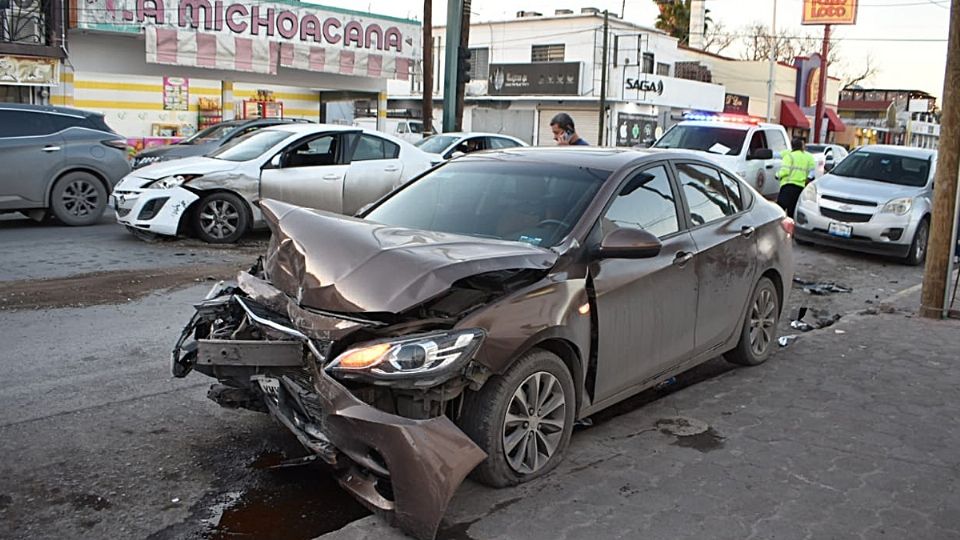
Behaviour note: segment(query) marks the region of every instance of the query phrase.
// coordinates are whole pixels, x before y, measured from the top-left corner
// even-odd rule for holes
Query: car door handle
[[[395,172],[399,170],[399,167],[397,166],[388,166],[384,168],[385,173],[386,172]]]
[[[46,146],[41,150],[44,152],[56,152],[61,150],[61,146]]]
[[[327,174],[322,177],[323,179],[328,180],[337,180],[341,178],[341,175],[333,173],[329,174]]]
[[[692,253],[680,251],[676,255],[672,263],[677,266],[682,267],[688,263],[693,257]]]
[[[741,228],[741,235],[746,238],[750,238],[754,233],[755,232],[755,228],[751,226],[745,226]]]
[[[773,164],[769,164],[764,167],[767,169],[773,169],[774,167],[774,165]]]

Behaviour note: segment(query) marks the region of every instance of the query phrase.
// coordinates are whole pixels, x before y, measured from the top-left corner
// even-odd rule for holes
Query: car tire
[[[100,180],[92,174],[80,171],[67,173],[57,180],[51,192],[50,201],[50,208],[54,216],[62,223],[69,226],[86,226],[95,224],[103,214],[107,206],[107,194],[106,189]]]
[[[772,281],[766,277],[762,277],[758,282],[753,291],[741,331],[739,340],[735,348],[723,355],[729,362],[740,365],[749,366],[756,366],[766,361],[772,353],[777,343],[777,330],[781,308],[779,295]]]
[[[519,484],[544,475],[557,466],[569,444],[576,413],[576,399],[573,381],[568,369],[557,355],[541,349],[533,349],[525,354],[501,376],[492,376],[480,390],[466,394],[460,424],[463,431],[489,455],[471,474],[477,481],[493,487],[502,487]],[[546,389],[546,395],[539,397],[540,412],[534,409],[532,414],[523,405],[525,398],[529,399],[534,388],[539,392]]]
[[[246,233],[250,223],[250,217],[249,210],[244,200],[238,195],[227,192],[215,192],[201,198],[192,212],[192,225],[197,237],[205,242],[213,244],[221,244],[234,243]]]
[[[918,225],[910,246],[910,252],[903,260],[904,263],[911,266],[918,266],[924,262],[926,256],[929,237],[929,219],[925,216]]]

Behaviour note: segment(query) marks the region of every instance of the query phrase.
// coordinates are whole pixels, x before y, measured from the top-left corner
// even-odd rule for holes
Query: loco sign
[[[658,95],[663,95],[664,87],[662,79],[658,81],[642,80],[628,78],[626,81],[626,90],[635,90],[643,92],[650,92],[655,93]]]
[[[850,25],[855,24],[858,4],[858,0],[804,0],[802,22],[805,25],[827,25],[825,24]]]

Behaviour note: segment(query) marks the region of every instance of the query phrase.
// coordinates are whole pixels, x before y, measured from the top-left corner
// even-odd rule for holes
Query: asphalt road
[[[0,538],[225,538],[242,537],[291,540],[316,537],[366,515],[365,511],[338,489],[321,466],[278,470],[269,466],[303,454],[295,441],[265,415],[221,409],[204,397],[210,381],[197,374],[180,381],[170,377],[167,357],[180,329],[192,312],[191,303],[206,292],[214,279],[229,278],[234,271],[250,264],[266,245],[262,234],[237,247],[209,247],[188,239],[145,244],[106,218],[98,226],[76,229],[5,218],[0,221],[0,367],[0,455]],[[821,311],[821,317],[851,314],[909,297],[921,280],[921,270],[878,258],[815,248],[797,248],[797,276],[805,281],[832,282],[853,290],[818,296],[795,289],[790,298],[790,312],[804,305]],[[675,390],[710,381],[729,368],[716,361],[683,378]],[[629,432],[631,418],[622,407],[609,413],[607,422]],[[670,389],[624,405],[629,411],[670,394]],[[444,537],[462,538],[448,527]],[[599,452],[588,443],[581,453]]]

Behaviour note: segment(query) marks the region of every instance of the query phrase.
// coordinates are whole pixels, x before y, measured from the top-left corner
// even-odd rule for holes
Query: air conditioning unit
[[[40,45],[45,42],[46,27],[45,23],[46,15],[40,0],[10,0],[10,5],[6,11],[5,40],[10,42]]]

